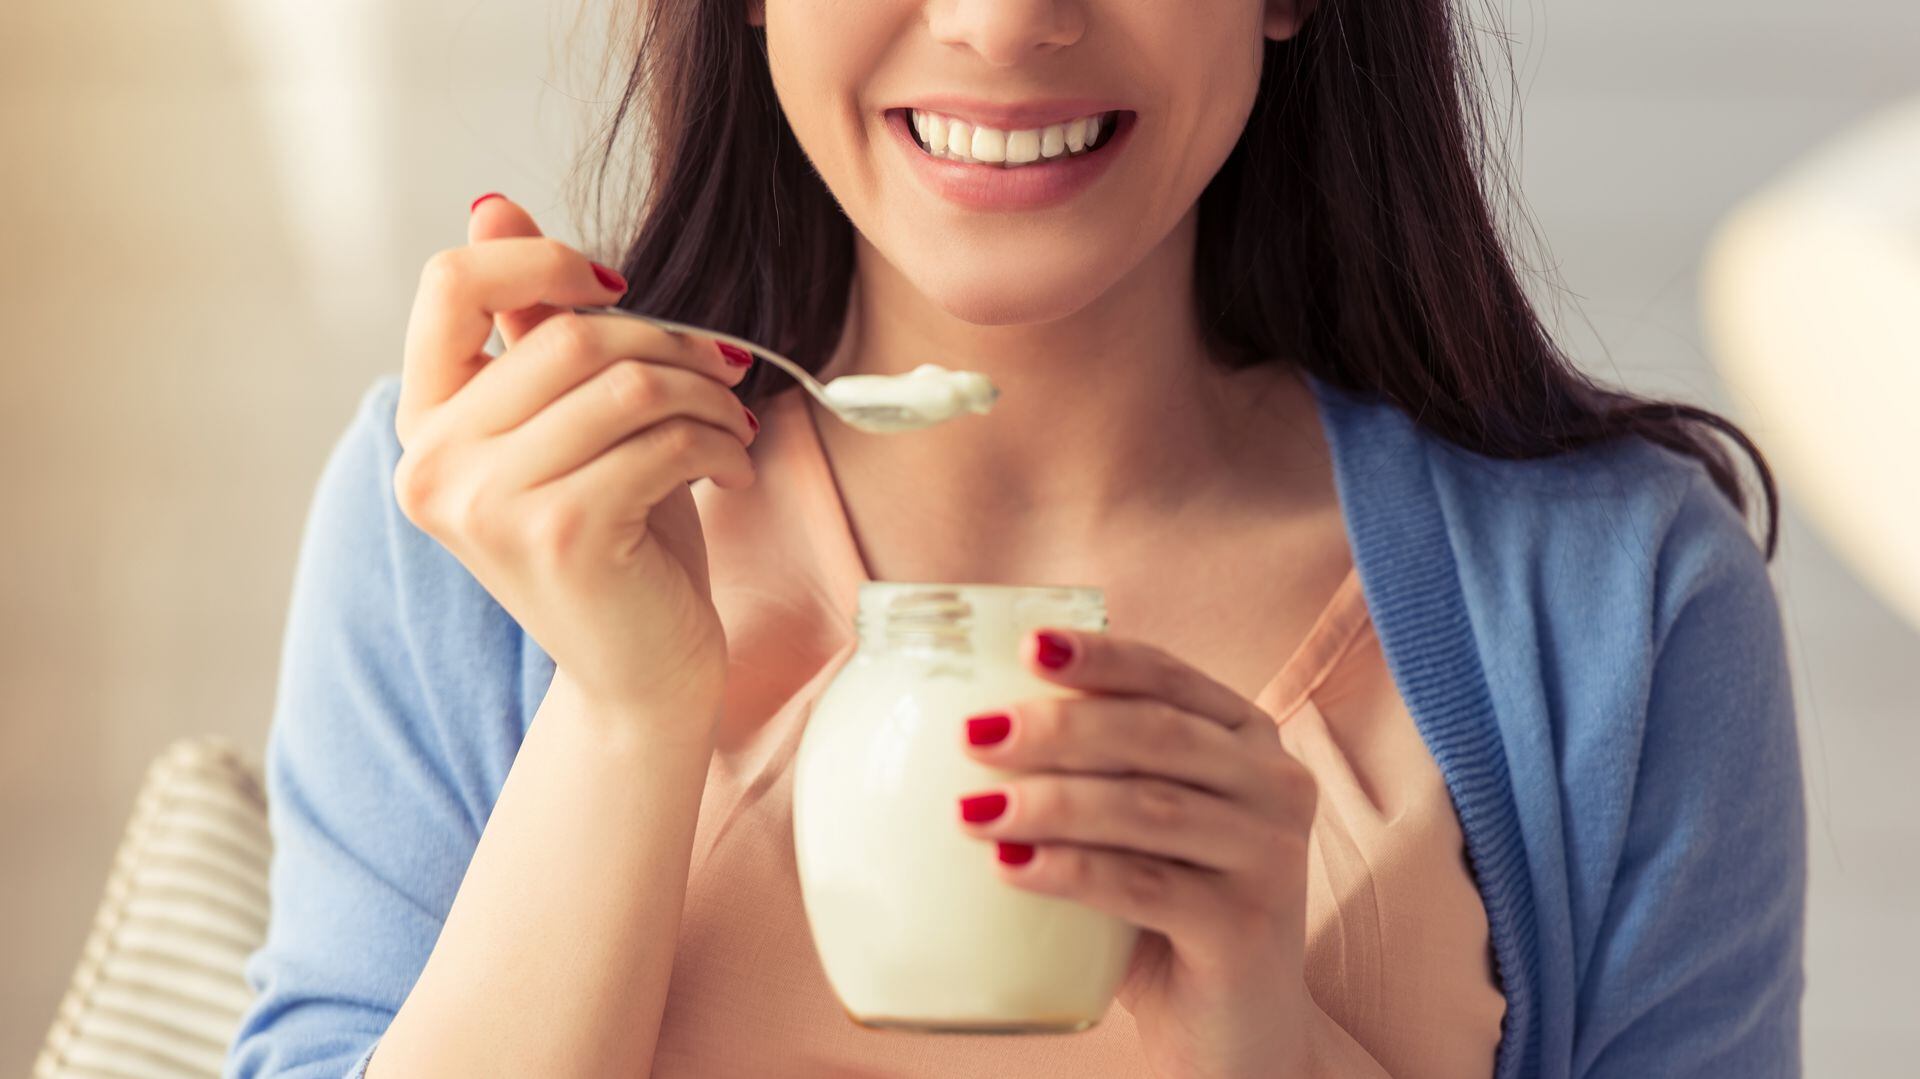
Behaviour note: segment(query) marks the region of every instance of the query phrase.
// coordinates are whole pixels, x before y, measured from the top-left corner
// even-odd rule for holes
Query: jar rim
[[[1105,601],[1104,589],[1096,586],[1035,584],[1021,585],[990,583],[944,582],[867,581],[859,583],[859,592],[863,595],[883,595],[905,591],[962,590],[1000,594],[1023,593],[1035,594],[1044,593],[1079,599]]]

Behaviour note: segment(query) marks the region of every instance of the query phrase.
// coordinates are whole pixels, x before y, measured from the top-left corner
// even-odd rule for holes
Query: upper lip
[[[998,103],[957,95],[940,94],[924,96],[895,107],[939,114],[1004,130],[1037,129],[1091,115],[1116,111],[1124,111],[1124,107],[1107,99],[1089,98],[1036,100],[1016,103]]]

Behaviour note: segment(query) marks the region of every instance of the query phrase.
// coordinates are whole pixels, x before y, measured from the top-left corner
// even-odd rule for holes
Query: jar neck
[[[1107,624],[1104,595],[1099,589],[1079,587],[870,582],[860,585],[857,624],[860,650],[869,653],[906,653],[960,655],[1015,655],[1022,636],[1035,629],[1050,626],[1102,632]]]

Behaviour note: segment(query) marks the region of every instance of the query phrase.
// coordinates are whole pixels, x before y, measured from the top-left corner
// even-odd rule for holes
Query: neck
[[[962,321],[931,302],[860,239],[845,331],[822,379],[857,373],[898,374],[924,362],[985,373],[1003,392],[992,412],[904,435],[863,435],[822,417],[817,426],[852,511],[863,502],[955,528],[995,528],[1011,544],[1021,535],[1085,541],[1212,500],[1240,511],[1271,511],[1290,497],[1306,501],[1319,492],[1285,482],[1290,460],[1323,453],[1309,390],[1286,365],[1274,363],[1233,373],[1217,361],[1205,344],[1192,289],[1195,216],[1191,213],[1150,256],[1111,289],[1070,315],[1051,322],[990,325]]]

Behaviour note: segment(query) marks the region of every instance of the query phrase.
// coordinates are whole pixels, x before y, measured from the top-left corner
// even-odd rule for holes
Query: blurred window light
[[[1718,226],[1705,255],[1701,293],[1703,328],[1715,365],[1752,414],[1754,435],[1777,469],[1788,493],[1860,579],[1909,622],[1920,628],[1920,422],[1913,411],[1920,398],[1920,97],[1869,117],[1821,147],[1734,209]]]
[[[251,75],[248,91],[255,95],[274,155],[280,193],[288,208],[288,231],[308,264],[311,299],[323,313],[348,312],[357,297],[352,284],[363,278],[367,267],[392,265],[401,254],[391,248],[395,207],[385,188],[393,173],[392,163],[384,160],[381,101],[391,101],[381,70],[392,13],[388,5],[361,0],[316,4],[277,0],[229,0],[228,8],[237,39],[245,46]]]

